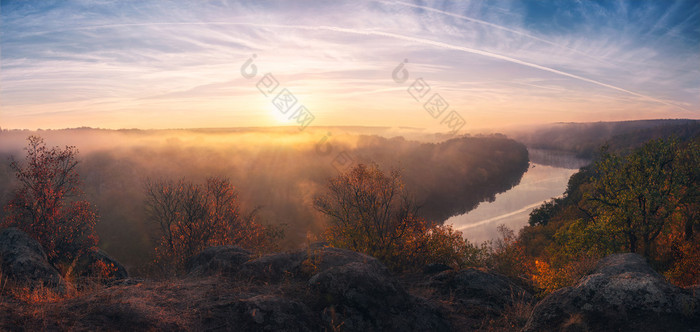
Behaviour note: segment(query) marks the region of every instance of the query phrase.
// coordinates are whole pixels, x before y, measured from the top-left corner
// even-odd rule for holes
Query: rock
[[[687,291],[690,292],[700,303],[700,284],[697,284],[686,288]]]
[[[388,306],[399,306],[407,300],[408,295],[395,279],[391,278],[384,269],[377,269],[367,264],[354,262],[341,266],[333,267],[315,275],[309,280],[310,286],[327,298],[332,299],[330,303],[347,305],[352,307],[361,308],[369,313],[377,309]]]
[[[347,331],[388,330],[394,331],[409,330],[431,330],[436,331],[449,330],[449,325],[439,312],[425,301],[410,296],[402,287],[394,277],[390,276],[386,267],[366,262],[350,262],[344,265],[331,267],[313,276],[309,281],[310,288],[316,292],[323,309],[322,316],[325,323],[333,328],[340,328]]]
[[[364,254],[349,250],[330,247],[321,247],[315,250],[310,250],[307,254],[307,265],[310,266],[313,274],[324,271],[334,267],[344,266],[344,265],[355,262],[369,265],[372,269],[381,270],[386,268],[382,263],[375,258]]]
[[[668,283],[646,263],[643,257],[636,254],[612,254],[600,261],[592,273],[580,279],[576,285],[558,290],[550,294],[537,304],[523,331],[580,330],[591,330],[662,331],[700,331],[700,300],[692,294],[691,289],[682,289]]]
[[[345,265],[349,263],[356,262],[370,265],[376,269],[386,269],[383,264],[373,257],[352,251],[343,249],[323,246],[317,246],[295,252],[289,253],[281,253],[264,256],[260,258],[249,261],[241,265],[238,275],[242,279],[256,280],[268,282],[274,282],[289,278],[306,279],[313,275],[331,268]]]
[[[370,256],[348,250],[318,245],[297,252],[275,254],[248,261],[242,264],[237,276],[242,279],[262,281],[266,283],[284,280],[305,281],[311,290],[312,303],[316,304],[313,308],[315,312],[320,312],[323,323],[330,329],[339,328],[346,331],[387,330],[449,330],[449,325],[438,310],[426,301],[409,295],[381,262]]]
[[[101,249],[91,250],[80,257],[74,269],[74,274],[80,277],[97,278],[104,283],[128,278],[127,270],[118,262]]]
[[[656,277],[657,278],[661,278],[661,276],[649,266],[644,258],[640,255],[629,253],[624,254],[616,254],[610,255],[599,261],[593,273],[590,274],[602,274],[608,276],[613,276],[628,273],[633,273],[644,274]]]
[[[275,282],[294,277],[300,273],[302,263],[307,257],[304,251],[292,253],[281,253],[268,255],[246,262],[242,264],[238,273],[237,277],[248,280],[254,280],[266,282]]]
[[[464,270],[454,271],[450,270],[442,272],[430,278],[428,285],[441,295],[451,297],[468,311],[476,315],[487,314],[497,315],[509,305],[513,305],[515,301],[532,301],[532,297],[529,293],[506,277],[502,275],[473,268],[469,268]]]
[[[426,265],[423,269],[423,273],[427,275],[434,274],[453,269],[449,266],[445,264],[439,263],[433,263]]]
[[[232,275],[236,273],[240,269],[241,265],[250,259],[251,252],[236,246],[218,246],[206,248],[198,254],[190,258],[186,263],[186,270],[190,276]]]
[[[41,245],[27,234],[16,228],[5,228],[0,234],[0,268],[4,277],[7,278],[20,285],[25,286],[32,290],[41,287],[48,287],[59,293],[65,293],[68,289],[68,284],[62,277],[58,271],[48,262],[47,257]]]

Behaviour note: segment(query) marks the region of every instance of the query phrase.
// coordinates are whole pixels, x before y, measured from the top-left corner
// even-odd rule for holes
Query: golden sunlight
[[[289,118],[293,111],[289,111],[284,113],[276,108],[274,104],[266,100],[264,110],[268,113],[266,118],[270,119],[270,124],[273,126],[277,126],[290,124],[292,122]]]

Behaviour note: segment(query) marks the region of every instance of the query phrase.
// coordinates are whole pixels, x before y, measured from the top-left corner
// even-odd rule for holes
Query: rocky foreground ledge
[[[687,289],[681,289],[667,283],[647,265],[641,257],[633,254],[612,255],[601,261],[595,271],[573,287],[559,290],[539,302],[532,313],[517,308],[531,308],[535,301],[529,293],[504,276],[480,269],[451,270],[443,266],[433,266],[421,275],[395,276],[375,258],[351,251],[313,244],[308,249],[259,257],[235,246],[212,247],[191,258],[187,264],[188,274],[175,280],[157,281],[122,278],[94,291],[52,302],[32,303],[5,296],[0,304],[0,330],[201,330],[210,331],[422,331],[513,330],[527,322],[527,331],[568,330],[667,330],[691,331],[700,324],[700,296]],[[24,280],[59,289],[67,286],[51,270],[30,238],[23,246],[32,248],[32,259],[20,259],[8,253],[17,251],[19,236],[14,230],[9,238],[4,230],[0,235],[0,257],[5,279]],[[526,317],[508,317],[518,313]]]
[[[683,289],[670,284],[647,264],[644,257],[631,253],[609,255],[600,261],[592,273],[580,279],[576,285],[558,290],[550,294],[537,304],[523,331],[700,331],[700,287],[696,286],[688,289]]]

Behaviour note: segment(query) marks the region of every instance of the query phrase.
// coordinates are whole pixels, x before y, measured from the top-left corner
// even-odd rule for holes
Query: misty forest
[[[286,234],[279,242],[283,248],[296,248],[310,237],[317,237],[325,226],[325,218],[313,209],[313,198],[322,193],[329,178],[351,169],[354,165],[375,163],[387,172],[397,169],[402,175],[406,188],[420,206],[416,215],[440,224],[450,216],[463,213],[517,184],[528,164],[526,147],[503,136],[457,138],[437,143],[422,143],[398,137],[388,138],[372,135],[339,135],[319,144],[325,132],[291,135],[283,130],[229,132],[225,131],[144,132],[140,131],[128,132],[78,129],[63,131],[36,133],[49,142],[75,140],[93,146],[80,149],[80,161],[74,170],[80,177],[80,187],[85,199],[94,205],[101,218],[95,229],[100,236],[100,246],[127,266],[143,266],[150,261],[160,231],[156,222],[150,222],[146,205],[148,198],[147,183],[154,182],[204,184],[210,176],[225,179],[237,194],[236,201],[240,215],[251,214],[260,223],[270,225]],[[28,134],[21,132],[5,132],[3,142],[8,145],[5,155],[2,173],[3,203],[9,202],[18,181],[8,161],[12,157],[21,164]],[[339,156],[353,159],[341,165]]]

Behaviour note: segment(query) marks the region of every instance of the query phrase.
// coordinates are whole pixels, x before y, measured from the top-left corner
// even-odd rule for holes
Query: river
[[[465,238],[474,243],[478,243],[498,237],[497,227],[503,224],[517,232],[527,224],[530,212],[545,201],[555,197],[560,197],[566,189],[570,176],[577,172],[579,168],[589,163],[589,161],[577,158],[573,155],[556,151],[529,149],[530,161],[530,166],[518,185],[503,193],[496,195],[494,202],[483,202],[475,209],[467,213],[449,218],[444,224],[452,224],[455,229],[463,232]]]

